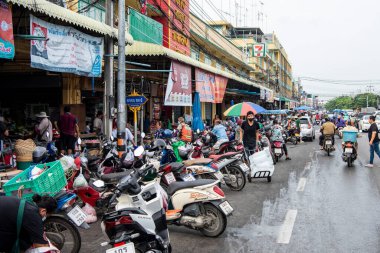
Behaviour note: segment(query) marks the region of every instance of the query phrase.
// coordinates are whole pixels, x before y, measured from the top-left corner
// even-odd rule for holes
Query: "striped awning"
[[[143,42],[135,41],[133,45],[126,47],[126,56],[165,56],[172,59],[176,60],[207,71],[216,74],[220,75],[233,80],[253,86],[262,89],[266,90],[271,91],[271,90],[254,82],[238,76],[236,74],[221,70],[196,60],[190,57],[177,52],[173,50],[167,48],[161,45]]]
[[[21,6],[30,10],[36,12],[42,13],[50,17],[72,24],[94,32],[99,33],[103,35],[107,35],[117,39],[118,37],[118,30],[115,28],[100,22],[93,19],[70,10],[52,3],[48,1],[44,0],[6,0],[9,2]],[[133,44],[133,39],[131,35],[126,31],[126,44]]]

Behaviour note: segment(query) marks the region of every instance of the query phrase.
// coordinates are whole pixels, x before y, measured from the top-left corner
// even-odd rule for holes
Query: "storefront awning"
[[[165,47],[161,45],[143,42],[135,41],[133,45],[126,47],[126,56],[166,56],[169,58],[183,62],[190,65],[207,71],[216,74],[226,77],[230,79],[256,87],[262,89],[266,90],[271,91],[271,90],[249,80],[240,77],[235,75],[235,74],[224,71],[198,61],[188,56],[179,53]]]
[[[8,0],[8,2],[24,7],[32,11],[42,13],[50,17],[55,18],[68,23],[99,33],[104,35],[108,35],[114,38],[118,39],[118,33],[117,29],[105,24],[65,8],[52,3],[46,0]],[[131,35],[126,32],[126,44],[133,44],[133,39]]]

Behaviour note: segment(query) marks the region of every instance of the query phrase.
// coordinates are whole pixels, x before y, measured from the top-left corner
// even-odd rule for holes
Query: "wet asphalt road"
[[[276,167],[271,184],[265,180],[257,179],[250,183],[240,192],[233,192],[223,187],[228,200],[235,209],[234,215],[228,218],[228,225],[225,233],[218,238],[205,238],[199,232],[181,227],[169,227],[173,251],[185,253],[189,252],[235,252],[239,253],[260,252],[380,252],[380,166],[379,158],[375,158],[375,166],[372,170],[363,166],[368,162],[369,148],[366,133],[359,140],[359,158],[354,162],[354,166],[350,168],[341,159],[341,146],[336,144],[337,149],[329,158],[324,151],[319,150],[317,140],[296,145],[288,144],[292,161],[285,161],[283,157]],[[100,230],[100,224],[92,224],[91,230],[82,233],[82,252],[106,252],[98,245],[105,240]]]

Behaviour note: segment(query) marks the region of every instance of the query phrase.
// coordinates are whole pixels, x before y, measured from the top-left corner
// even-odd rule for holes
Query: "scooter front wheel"
[[[225,214],[220,210],[216,207],[211,204],[205,204],[204,206],[205,214],[206,216],[211,218],[212,220],[211,224],[204,228],[200,229],[200,232],[204,235],[208,237],[217,237],[225,231],[227,224],[227,218]]]

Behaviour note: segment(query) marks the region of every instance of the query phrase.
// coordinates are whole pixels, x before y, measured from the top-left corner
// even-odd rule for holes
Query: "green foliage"
[[[359,94],[357,95],[353,98],[349,96],[343,96],[335,98],[331,100],[326,103],[325,108],[330,111],[334,110],[335,109],[350,109],[363,108],[367,107],[367,95],[368,97],[368,106],[377,108],[377,104],[379,96],[375,94],[371,93],[362,93],[364,94]]]

